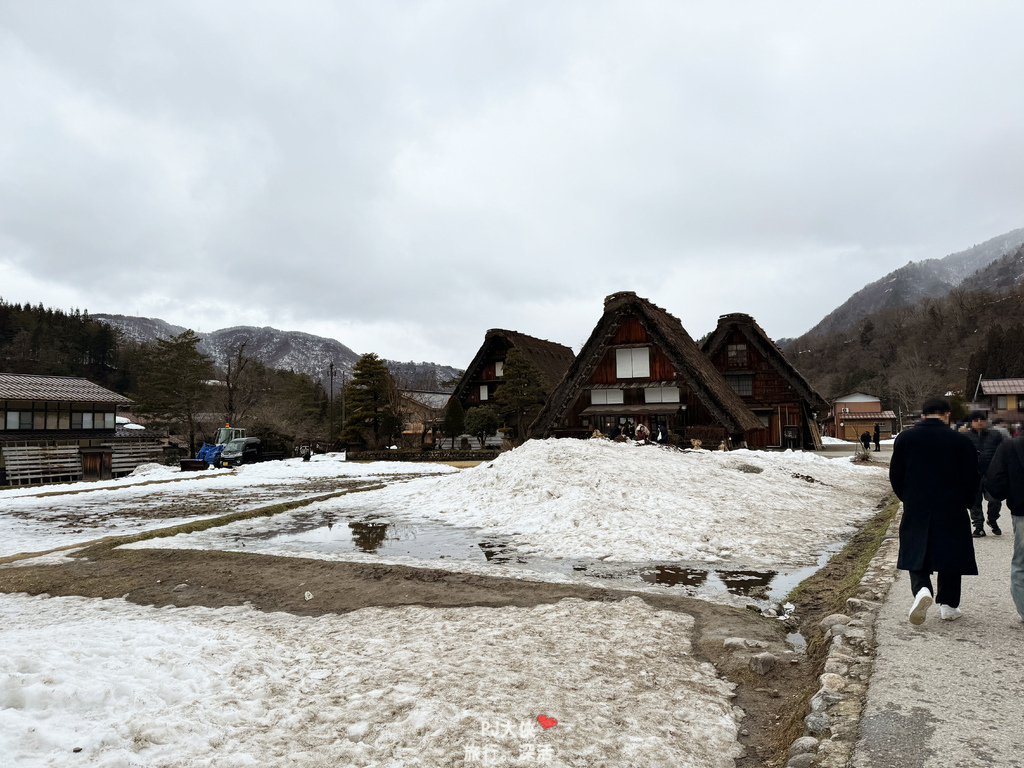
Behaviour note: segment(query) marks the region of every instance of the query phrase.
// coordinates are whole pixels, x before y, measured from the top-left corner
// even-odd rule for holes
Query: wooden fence
[[[112,473],[115,478],[129,474],[138,466],[145,463],[160,463],[163,456],[163,449],[160,441],[121,442],[103,443],[103,446],[113,448],[112,467]]]
[[[6,473],[6,482],[10,485],[16,485],[52,481],[77,480],[82,478],[82,466],[78,446],[40,446],[2,447],[2,451]]]

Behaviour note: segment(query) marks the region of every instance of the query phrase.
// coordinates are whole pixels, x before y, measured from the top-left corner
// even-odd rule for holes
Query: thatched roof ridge
[[[624,315],[633,315],[645,327],[652,340],[669,359],[676,371],[677,379],[688,386],[717,420],[732,434],[762,428],[763,424],[740,399],[686,331],[680,320],[661,308],[629,291],[612,294],[605,298],[604,312],[590,337],[539,415],[531,430],[534,437],[548,436],[575,400],[614,337]]]
[[[490,355],[489,351],[495,340],[504,340],[509,347],[515,347],[540,373],[545,390],[550,393],[556,386],[576,356],[570,347],[554,342],[541,339],[516,331],[504,329],[489,329],[485,334],[484,342],[480,348],[453,392],[453,396],[462,398],[469,383],[486,363]]]
[[[828,413],[829,407],[828,402],[817,392],[784,355],[780,349],[750,315],[742,313],[730,313],[719,317],[718,326],[703,344],[703,350],[709,359],[715,356],[721,349],[732,330],[739,330],[748,341],[797,392],[813,411],[817,411],[822,416]]]

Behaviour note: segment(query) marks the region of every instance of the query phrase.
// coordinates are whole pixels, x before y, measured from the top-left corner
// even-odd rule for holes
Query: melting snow
[[[144,608],[117,599],[43,598],[0,594],[0,714],[0,755],[14,764],[40,766],[218,765],[459,766],[476,764],[519,765],[548,757],[550,765],[682,766],[727,768],[738,754],[736,713],[730,703],[731,686],[689,654],[693,620],[689,615],[656,610],[634,597],[618,604],[572,600],[530,608],[375,608],[313,618],[235,608]],[[558,722],[544,730],[536,720],[541,714]]]

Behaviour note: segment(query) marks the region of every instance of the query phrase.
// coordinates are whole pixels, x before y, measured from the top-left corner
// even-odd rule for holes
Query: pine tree
[[[546,395],[539,370],[516,349],[512,347],[504,360],[503,381],[496,389],[494,399],[502,407],[506,422],[514,428],[517,444],[525,440],[527,426],[543,405]]]
[[[150,417],[156,426],[167,428],[176,426],[184,428],[188,436],[190,453],[195,456],[198,419],[208,398],[208,381],[213,374],[213,363],[196,348],[201,340],[192,330],[186,331],[170,339],[159,339],[154,346],[144,352],[141,362],[136,392],[131,395],[135,402],[134,411]]]
[[[453,450],[455,446],[455,438],[462,434],[465,429],[465,412],[461,403],[458,397],[452,396],[449,400],[445,410],[445,414],[441,426],[441,432],[444,437],[450,437],[452,441]]]
[[[353,368],[353,378],[345,389],[346,403],[349,414],[341,435],[342,442],[361,442],[373,449],[390,445],[402,431],[404,419],[400,409],[400,395],[394,380],[386,364],[376,354],[370,353],[362,356]]]

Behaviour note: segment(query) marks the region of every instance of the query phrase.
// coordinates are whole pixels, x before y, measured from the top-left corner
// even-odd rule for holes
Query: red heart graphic
[[[539,715],[537,718],[538,723],[542,726],[543,729],[547,729],[552,727],[556,725],[558,721],[554,718],[550,718],[544,715]]]

